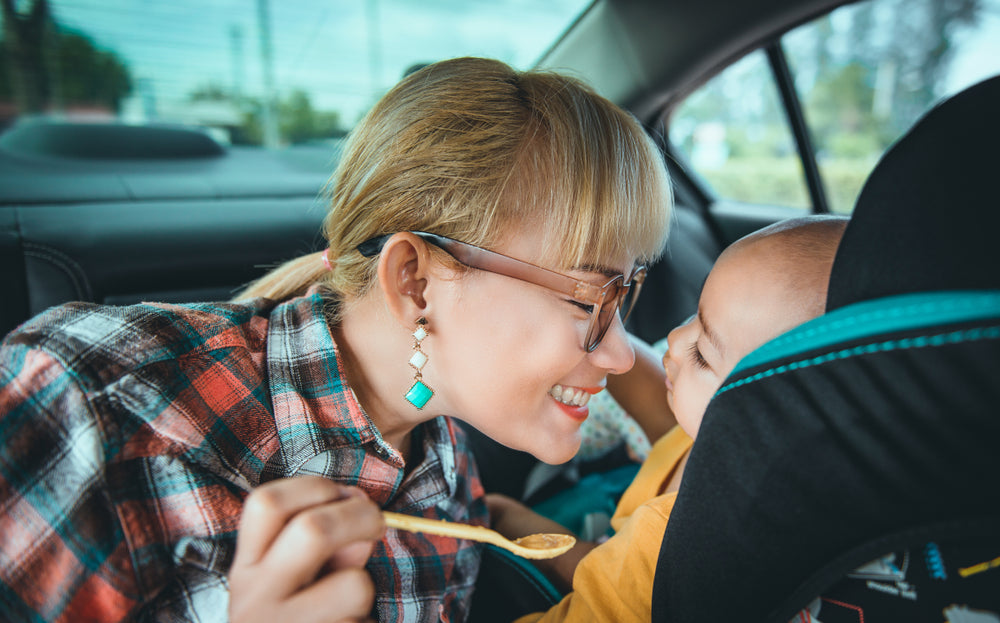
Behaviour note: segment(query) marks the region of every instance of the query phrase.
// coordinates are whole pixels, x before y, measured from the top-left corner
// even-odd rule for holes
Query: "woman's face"
[[[566,462],[577,452],[580,443],[579,428],[588,415],[587,400],[605,386],[607,373],[623,373],[634,364],[634,353],[620,320],[616,318],[601,344],[588,354],[583,347],[591,315],[561,294],[521,280],[480,270],[471,270],[459,278],[438,283],[448,291],[432,314],[431,336],[422,345],[430,360],[423,377],[436,392],[429,406],[437,412],[456,416],[507,447],[529,452],[541,460],[552,464]],[[537,233],[525,230],[493,250],[538,265],[543,254],[543,238]],[[602,285],[612,277],[592,270],[562,271],[575,278]],[[630,271],[635,258],[626,258],[619,266],[607,267],[617,273]]]

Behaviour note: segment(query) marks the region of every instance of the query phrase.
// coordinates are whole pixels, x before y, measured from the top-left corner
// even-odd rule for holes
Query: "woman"
[[[372,588],[361,564],[374,582],[374,615],[381,620],[464,620],[480,559],[472,543],[384,529],[377,508],[477,524],[488,521],[481,486],[461,432],[447,416],[459,418],[504,444],[556,464],[574,456],[588,397],[603,388],[607,374],[626,372],[634,356],[617,311],[638,289],[643,265],[660,253],[668,229],[669,186],[659,153],[634,119],[572,79],[545,73],[520,73],[489,59],[457,59],[428,66],[404,79],[379,102],[354,131],[331,182],[332,196],[324,230],[329,248],[278,268],[229,304],[111,308],[77,305],[50,311],[8,337],[0,355],[5,523],[17,516],[17,541],[2,529],[5,595],[17,595],[14,616],[52,618],[82,612],[105,620],[152,613],[207,619],[226,617],[244,620],[337,620],[368,615]],[[58,553],[69,550],[79,562],[70,566]]]

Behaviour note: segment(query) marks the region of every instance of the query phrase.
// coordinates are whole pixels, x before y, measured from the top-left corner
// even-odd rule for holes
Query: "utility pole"
[[[234,102],[237,106],[242,106],[244,77],[245,69],[243,51],[243,31],[241,25],[233,23],[230,28],[231,59],[233,75],[232,93]]]
[[[378,99],[381,95],[382,64],[380,24],[378,0],[368,0],[366,5],[367,11],[366,18],[368,29],[369,64],[370,86],[372,100]]]
[[[261,48],[264,87],[263,110],[263,138],[265,147],[274,148],[278,146],[279,140],[277,122],[273,65],[273,54],[271,42],[271,27],[269,11],[269,0],[257,0],[258,17]]]

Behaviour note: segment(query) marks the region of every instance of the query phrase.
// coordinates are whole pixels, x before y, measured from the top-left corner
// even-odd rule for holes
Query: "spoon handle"
[[[506,541],[499,533],[485,527],[430,519],[386,511],[382,512],[387,526],[398,529],[414,532],[419,532],[501,545],[500,541]]]
[[[570,535],[562,534],[539,534],[523,537],[514,542],[495,531],[484,527],[440,520],[435,520],[386,511],[382,511],[386,526],[397,529],[489,543],[505,549],[519,556],[531,559],[547,559],[561,555],[574,546],[576,539]]]

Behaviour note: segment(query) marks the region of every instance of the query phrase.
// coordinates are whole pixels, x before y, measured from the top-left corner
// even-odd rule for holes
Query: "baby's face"
[[[762,344],[809,319],[808,314],[798,307],[781,279],[775,278],[773,262],[769,262],[767,244],[754,243],[730,248],[718,260],[705,283],[700,297],[698,314],[668,334],[669,349],[663,359],[667,377],[667,400],[680,425],[691,437],[695,437],[708,403],[739,361]]]

